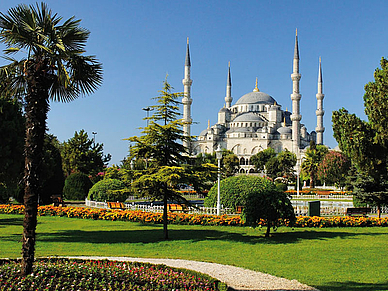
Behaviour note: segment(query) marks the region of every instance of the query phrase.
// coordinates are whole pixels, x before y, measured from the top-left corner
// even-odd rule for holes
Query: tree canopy
[[[322,180],[326,183],[338,186],[338,187],[342,188],[345,186],[348,173],[350,169],[350,162],[349,158],[345,156],[342,152],[336,151],[328,151],[321,162],[318,167],[318,173],[317,177]]]
[[[128,138],[133,143],[130,154],[131,158],[146,160],[148,161],[147,169],[135,171],[134,180],[132,184],[133,190],[144,195],[158,199],[162,199],[164,204],[163,219],[164,238],[168,240],[167,222],[168,224],[167,213],[168,201],[186,202],[178,191],[177,186],[187,181],[187,174],[182,164],[189,164],[188,150],[182,143],[183,139],[190,141],[190,137],[185,136],[182,129],[183,125],[182,119],[177,119],[180,115],[179,108],[180,103],[177,99],[183,96],[183,93],[172,93],[173,88],[167,81],[167,76],[159,95],[152,99],[156,100],[157,104],[150,107],[153,109],[153,115],[147,118],[150,122],[142,131],[142,135]]]
[[[355,191],[362,200],[378,207],[380,215],[380,207],[388,202],[386,198],[382,199],[388,195],[388,186],[386,182],[388,178],[387,164],[388,160],[388,110],[388,59],[382,58],[380,63],[381,67],[376,69],[374,73],[374,81],[365,85],[364,104],[368,121],[362,120],[354,114],[350,114],[347,110],[343,108],[337,111],[334,111],[332,117],[334,136],[338,143],[340,148],[346,155],[350,157],[352,162],[356,167],[360,174]]]
[[[95,143],[95,141],[89,138],[88,134],[83,129],[78,132],[76,131],[73,137],[67,141],[62,144],[61,148],[61,152],[63,169],[67,177],[72,173],[79,172],[95,177],[99,172],[102,172],[111,158],[111,154],[104,155],[103,150],[103,144]]]
[[[266,237],[268,237],[270,232],[271,227],[276,228],[279,218],[289,219],[294,222],[295,218],[294,210],[287,194],[277,189],[274,183],[266,178],[255,176],[240,175],[226,178],[220,182],[221,204],[225,207],[235,209],[239,206],[243,206],[243,216],[247,224],[254,226],[258,224],[261,219],[267,220],[267,226]],[[217,202],[217,185],[214,185],[205,200],[205,206],[211,207],[215,207]]]
[[[321,163],[322,162],[324,157],[328,151],[327,147],[323,145],[316,145],[314,141],[310,142],[310,146],[306,151],[304,159],[301,166],[304,173],[310,177],[310,188],[314,188],[317,179],[318,173],[318,168]]]
[[[75,20],[73,17],[65,21],[57,14],[52,12],[44,2],[36,5],[21,4],[10,9],[5,13],[0,12],[0,40],[6,47],[4,51],[5,59],[9,61],[7,65],[0,67],[0,79],[3,80],[0,95],[6,92],[14,97],[20,97],[24,99],[26,116],[25,157],[25,170],[24,174],[25,190],[24,200],[25,212],[22,251],[22,274],[27,275],[32,272],[35,250],[35,233],[37,222],[37,208],[41,177],[41,162],[43,158],[43,150],[47,116],[50,100],[66,102],[76,99],[81,95],[89,94],[96,90],[102,82],[102,66],[94,57],[83,55],[90,32],[80,26],[80,20]],[[12,57],[18,55],[19,59]]]

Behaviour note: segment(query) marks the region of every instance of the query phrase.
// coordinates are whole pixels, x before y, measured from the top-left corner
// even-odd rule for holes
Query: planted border
[[[140,211],[126,210],[95,209],[80,207],[66,207],[40,206],[38,209],[38,216],[57,216],[73,218],[103,220],[107,220],[116,221],[114,220],[137,222],[143,223],[162,224],[162,213],[157,213]],[[281,220],[279,225],[293,227],[314,227],[318,228],[335,227],[388,227],[388,217],[381,218],[371,217],[360,217],[338,216],[333,217],[299,216],[293,226],[288,220]],[[174,213],[168,212],[168,223],[173,224],[200,225],[225,226],[246,226],[240,216],[230,216],[224,215],[220,216],[214,215],[206,215],[179,213]],[[4,204],[0,206],[0,213],[7,214],[24,214],[24,206],[20,205],[14,205]],[[266,226],[266,220],[260,220],[257,226]]]
[[[226,285],[215,279],[207,275],[188,270],[169,267],[162,265],[156,265],[144,263],[111,261],[105,260],[92,260],[50,258],[46,259],[37,259],[35,263],[34,272],[27,276],[21,276],[21,265],[19,260],[0,260],[0,289],[3,290],[137,290],[210,290],[208,291],[226,290]]]

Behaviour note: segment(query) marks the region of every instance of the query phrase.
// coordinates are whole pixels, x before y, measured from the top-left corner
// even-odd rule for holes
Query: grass
[[[47,256],[93,255],[98,256],[124,256],[189,259],[233,265],[267,273],[290,279],[294,279],[322,290],[388,290],[388,259],[387,253],[388,228],[328,228],[324,229],[308,228],[281,228],[268,239],[264,239],[264,230],[240,227],[169,225],[170,240],[162,241],[162,225],[143,225],[138,223],[73,219],[62,217],[38,217],[36,256],[42,257]],[[20,258],[21,243],[22,215],[0,215],[0,257]]]

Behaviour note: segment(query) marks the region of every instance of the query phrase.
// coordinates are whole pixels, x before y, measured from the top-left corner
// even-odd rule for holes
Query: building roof
[[[250,112],[246,113],[244,113],[237,116],[232,122],[264,122],[264,120],[258,115],[254,113]]]
[[[242,96],[235,104],[235,105],[242,104],[273,104],[276,102],[274,98],[267,94],[263,92],[258,91],[260,92],[253,91]]]

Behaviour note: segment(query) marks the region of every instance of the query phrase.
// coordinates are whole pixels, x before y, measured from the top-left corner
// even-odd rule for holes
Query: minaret
[[[187,46],[185,64],[184,78],[182,82],[184,86],[184,96],[182,100],[183,106],[183,121],[184,123],[183,128],[183,132],[184,136],[191,136],[190,130],[192,121],[191,114],[191,106],[192,102],[191,95],[191,89],[192,81],[190,78],[190,73],[191,67],[189,47],[189,38],[187,38]],[[183,145],[187,148],[189,149],[190,145],[188,141],[183,141]]]
[[[319,58],[319,66],[318,83],[318,87],[316,96],[317,100],[317,107],[316,114],[317,118],[316,137],[316,144],[321,145],[323,144],[323,133],[325,129],[323,126],[323,114],[324,116],[323,103],[324,96],[323,91],[323,84],[322,73],[321,62],[321,58]]]
[[[227,86],[226,89],[226,96],[225,98],[226,108],[230,108],[231,106],[232,99],[231,92],[231,85],[232,87],[231,80],[230,63],[229,61],[228,68]]]
[[[300,122],[301,118],[300,111],[300,103],[301,95],[299,92],[299,82],[301,78],[299,71],[299,57],[298,40],[297,31],[296,29],[295,44],[294,52],[293,67],[293,73],[291,74],[291,78],[293,82],[293,93],[291,94],[292,104],[292,113],[291,117],[292,125],[292,133],[293,147],[292,149],[293,153],[298,154],[300,146]]]

